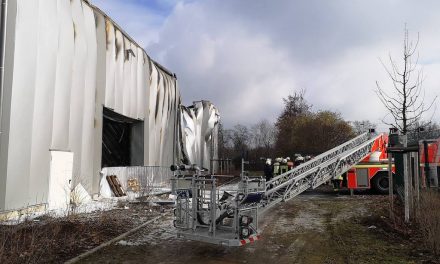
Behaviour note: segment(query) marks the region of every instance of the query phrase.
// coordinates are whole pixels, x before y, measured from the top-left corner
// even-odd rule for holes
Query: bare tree
[[[275,138],[275,130],[274,125],[269,122],[268,120],[264,119],[263,119],[251,127],[252,139],[254,147],[270,148],[273,146]]]
[[[376,129],[376,124],[371,122],[368,120],[362,120],[360,121],[355,121],[351,122],[351,125],[355,134],[358,135],[359,135],[369,130],[370,129]]]
[[[421,121],[418,125],[418,127],[423,128],[423,131],[431,131],[440,130],[440,123],[437,122],[432,120],[427,120],[429,121]]]
[[[274,146],[276,133],[275,132],[275,126],[267,120],[263,119],[251,127],[251,132],[252,144],[254,148],[260,148],[265,150],[265,155],[268,155]]]
[[[241,152],[247,151],[249,148],[250,133],[248,127],[245,126],[240,124],[236,124],[233,128],[230,133],[231,141],[235,150]]]
[[[419,36],[418,34],[416,42],[409,41],[408,30],[405,25],[404,33],[402,67],[398,66],[393,58],[389,54],[389,61],[390,65],[388,68],[381,59],[381,62],[393,84],[392,92],[388,92],[376,82],[377,89],[376,92],[380,100],[392,116],[394,120],[391,122],[382,121],[386,124],[398,128],[402,134],[406,134],[409,130],[414,129],[421,119],[423,114],[430,110],[437,98],[436,96],[429,104],[425,104],[425,91],[423,85],[424,78],[422,69],[418,65],[419,56],[416,52],[419,44]]]
[[[222,122],[219,122],[218,129],[218,156],[221,158],[229,157],[231,154],[231,150],[233,147],[232,141],[231,130],[229,130],[225,129]]]

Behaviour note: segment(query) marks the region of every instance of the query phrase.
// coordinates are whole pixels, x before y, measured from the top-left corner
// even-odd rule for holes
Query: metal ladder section
[[[266,199],[263,203],[260,212],[264,211],[276,204],[282,201],[286,201],[300,194],[310,188],[315,188],[331,179],[335,176],[345,173],[353,166],[359,162],[369,154],[374,142],[380,135],[369,133],[364,133],[353,139],[326,152],[282,174],[275,177],[266,183],[266,191],[265,193]]]
[[[194,181],[192,193],[192,206],[194,218],[193,219],[193,230],[196,230],[197,227],[208,227],[210,233],[215,237],[216,225],[215,221],[210,220],[212,219],[216,219],[217,200],[216,181],[213,179],[191,179]],[[205,219],[204,219],[205,214],[207,214]],[[196,218],[199,217],[199,219]]]

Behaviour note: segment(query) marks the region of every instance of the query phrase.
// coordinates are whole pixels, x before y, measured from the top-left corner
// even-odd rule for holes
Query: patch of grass
[[[435,255],[440,256],[440,212],[439,208],[440,202],[440,195],[437,191],[429,190],[425,190],[421,193],[421,197],[419,205],[417,209],[416,219],[418,224],[419,229],[422,235],[426,245]]]
[[[346,221],[333,225],[332,237],[334,237],[334,245],[339,253],[344,256],[344,263],[416,263],[410,260],[411,259],[407,245],[398,242],[402,242],[403,241],[390,240],[389,237],[383,235],[376,226],[367,227],[358,222],[352,221]]]
[[[325,208],[323,219],[325,226],[325,232],[313,236],[311,231],[301,237],[301,239],[306,239],[308,245],[316,250],[313,252],[308,252],[306,248],[300,254],[304,263],[364,263],[368,264],[375,263],[419,263],[413,255],[411,250],[412,244],[390,227],[384,223],[382,208],[378,205],[384,204],[380,196],[372,199],[364,199],[361,197],[355,197],[354,199],[348,198],[323,201],[314,201],[318,208]],[[373,209],[364,216],[356,214],[356,209],[363,207]]]

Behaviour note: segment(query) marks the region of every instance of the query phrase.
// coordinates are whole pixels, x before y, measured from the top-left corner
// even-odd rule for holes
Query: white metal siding
[[[13,72],[6,70],[13,82],[5,89],[11,92],[5,105],[11,106],[7,110],[9,125],[1,135],[0,164],[5,164],[6,168],[0,168],[7,175],[0,175],[0,190],[7,190],[0,194],[0,210],[7,210],[47,202],[50,167],[50,150],[69,151],[73,153],[73,187],[80,182],[90,194],[99,191],[99,175],[102,146],[102,108],[107,107],[124,116],[144,121],[144,166],[167,166],[180,159],[181,151],[177,151],[175,131],[179,130],[180,95],[175,78],[148,57],[145,51],[99,10],[80,0],[10,0],[8,4],[18,12],[11,12],[8,30],[15,33],[13,44],[8,46],[8,59],[13,61]],[[209,163],[211,138],[209,134],[216,122],[213,105],[204,103],[197,107],[203,110],[194,112],[185,122],[196,131],[193,136],[200,137],[191,141],[191,163]]]
[[[15,33],[15,50],[11,51],[7,49],[6,53],[14,52],[14,65],[12,87],[10,117],[8,158],[5,199],[6,209],[20,207],[27,204],[35,204],[40,202],[38,197],[29,197],[36,191],[30,190],[30,180],[31,150],[33,134],[33,117],[36,76],[35,68],[37,63],[37,54],[36,49],[38,41],[38,25],[37,25],[39,10],[39,2],[32,0],[18,0]]]

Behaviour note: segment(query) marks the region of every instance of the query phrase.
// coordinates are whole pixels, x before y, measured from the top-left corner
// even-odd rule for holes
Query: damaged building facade
[[[209,101],[196,102],[188,107],[181,106],[181,96],[175,75],[150,58],[146,52],[113,21],[96,7],[84,0],[2,0],[1,60],[2,64],[0,110],[0,212],[38,205],[56,208],[69,201],[68,192],[80,183],[90,195],[99,194],[102,167],[152,166],[166,168],[175,163],[197,164],[207,168],[211,167],[210,160],[216,157],[217,128],[219,113]]]

